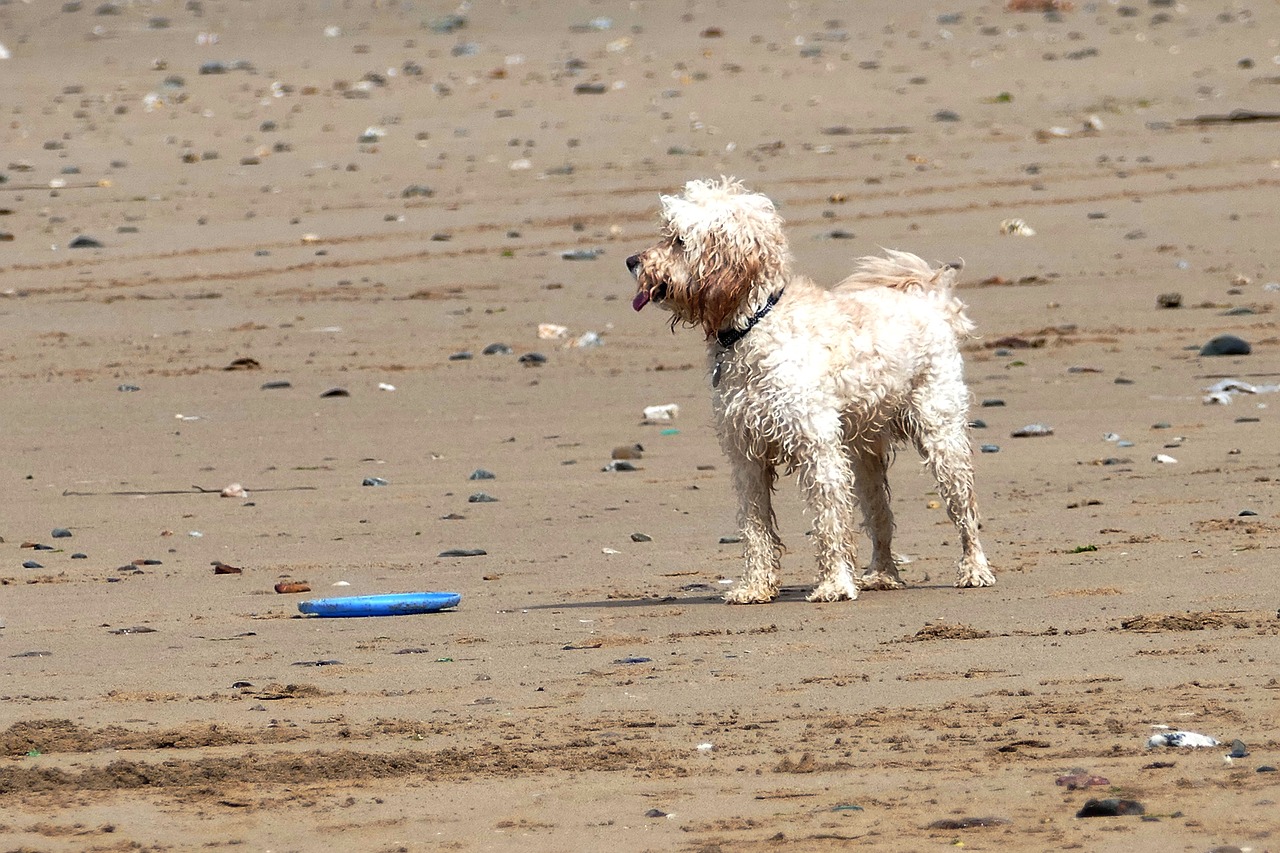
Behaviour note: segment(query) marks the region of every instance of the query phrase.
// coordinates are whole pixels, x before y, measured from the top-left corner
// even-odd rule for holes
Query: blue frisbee
[[[359,617],[409,615],[435,612],[457,606],[461,599],[461,594],[442,592],[423,592],[419,593],[386,594],[309,600],[298,602],[299,612],[324,617]]]

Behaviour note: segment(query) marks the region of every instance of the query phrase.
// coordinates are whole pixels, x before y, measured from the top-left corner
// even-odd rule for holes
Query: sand
[[[887,850],[1277,850],[1280,747],[1276,402],[1266,392],[1206,406],[1206,388],[1224,377],[1264,386],[1278,382],[1276,230],[1280,7],[1273,4],[1081,3],[1047,14],[992,4],[703,2],[293,3],[0,3],[0,399],[4,440],[0,564],[0,846],[7,850]],[[770,606],[728,607],[719,598],[739,569],[732,488],[711,428],[701,335],[632,309],[624,257],[654,240],[659,193],[727,173],[777,200],[801,271],[829,283],[881,245],[966,263],[960,289],[982,336],[966,344],[976,446],[984,541],[1000,580],[991,590],[953,590],[954,534],[913,454],[901,453],[891,475],[907,589],[832,605],[803,601],[814,567],[794,486],[781,484],[785,594]],[[418,590],[460,592],[455,612],[357,620],[301,618],[299,599]],[[1148,749],[1161,725],[1217,737],[1214,749]],[[1146,816],[1077,818],[1089,798],[1137,800]],[[1247,340],[1251,355],[1200,357],[1199,347],[1221,333]],[[632,471],[606,471],[614,447],[642,445]],[[677,403],[675,422],[644,423],[644,407]],[[1096,784],[1073,790],[1056,780],[1079,771]],[[277,594],[279,582],[306,582],[311,593]],[[1015,218],[1036,234],[1000,233]],[[1053,435],[1012,438],[1034,423]]]

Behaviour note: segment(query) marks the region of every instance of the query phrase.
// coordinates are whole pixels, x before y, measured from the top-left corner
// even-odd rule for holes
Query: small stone
[[[22,563],[22,567],[28,569],[39,569],[44,568],[43,565],[33,560],[27,560]]]
[[[104,244],[95,238],[84,235],[80,235],[72,239],[68,244],[68,248],[103,248]]]
[[[483,556],[487,555],[487,551],[480,549],[462,549],[450,549],[440,552],[437,556],[442,558],[459,557],[468,557]]]
[[[739,535],[727,535],[719,538],[719,544],[737,544],[742,542],[742,537]]]
[[[1103,799],[1089,799],[1075,816],[1079,818],[1098,817],[1109,817],[1145,814],[1145,807],[1137,801],[1117,798],[1107,798]]]
[[[541,353],[535,352],[530,352],[520,356],[517,361],[528,366],[537,366],[547,363],[547,357]]]
[[[957,112],[946,109],[935,111],[933,118],[934,120],[940,122],[957,122],[961,120],[960,116]]]
[[[320,396],[322,398],[351,397],[350,393],[346,388],[336,387],[323,392]]]
[[[491,480],[496,479],[496,475],[487,470],[481,468],[475,470],[469,475],[468,479],[472,481],[485,480]]]
[[[59,528],[54,528],[51,532],[51,538],[72,538],[72,533],[68,528]]]
[[[1012,432],[1010,437],[1036,437],[1051,436],[1054,432],[1052,427],[1037,423],[1035,424],[1029,424]]]
[[[478,492],[468,496],[468,503],[480,503],[497,502],[498,499],[484,492]]]
[[[279,594],[293,594],[307,592],[311,591],[311,587],[305,582],[281,582],[274,585],[275,592]]]
[[[287,380],[276,380],[263,383],[260,387],[261,390],[270,390],[287,389],[292,387],[292,383]]]
[[[599,82],[589,82],[577,84],[574,88],[574,94],[603,94],[607,92],[608,88],[605,83]]]
[[[469,351],[460,351],[451,354],[447,357],[449,361],[468,361],[473,358],[473,354]]]
[[[512,347],[504,343],[491,343],[482,350],[482,354],[487,355],[509,355],[513,353]]]
[[[639,543],[648,542],[652,542],[652,537],[643,533],[637,532],[630,535],[631,541]]]
[[[88,555],[84,553],[78,552],[70,555],[70,559],[76,560],[81,559],[87,559]]]
[[[662,811],[656,808],[652,808],[644,813],[644,816],[650,818],[664,818],[669,816],[668,813]]]
[[[1246,509],[1239,512],[1238,515],[1240,517],[1254,517],[1259,515],[1256,511],[1250,509]]]
[[[142,390],[139,386],[129,384],[122,384],[117,387],[118,392],[134,392]]]
[[[362,486],[384,486],[389,485],[388,481],[379,477],[365,477],[362,482]]]
[[[1236,759],[1247,757],[1249,754],[1246,744],[1240,739],[1235,739],[1232,744],[1232,748],[1229,757]]]
[[[1198,353],[1202,356],[1216,356],[1247,355],[1251,354],[1251,345],[1242,339],[1233,335],[1225,334],[1213,338],[1202,347]]]
[[[990,444],[982,444],[979,450],[983,453],[996,453],[1000,452],[1000,448],[998,445]]]
[[[981,407],[986,408],[1003,407],[1006,405],[1004,400],[991,398],[992,399],[984,399],[981,403]]]

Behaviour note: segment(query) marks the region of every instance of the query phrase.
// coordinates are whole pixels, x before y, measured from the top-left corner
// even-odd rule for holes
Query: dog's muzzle
[[[649,289],[641,287],[638,291],[633,299],[633,309],[638,312],[646,306],[654,297]],[[627,258],[626,263],[629,272],[639,280],[641,261],[641,254],[636,254]],[[661,298],[660,294],[665,288],[660,285],[657,289],[659,292],[658,298]]]

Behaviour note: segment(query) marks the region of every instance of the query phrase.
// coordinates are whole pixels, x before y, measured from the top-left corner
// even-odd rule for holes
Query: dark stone
[[[1216,356],[1247,355],[1251,354],[1251,345],[1242,339],[1233,335],[1225,334],[1213,338],[1202,347],[1198,353],[1202,356]]]

